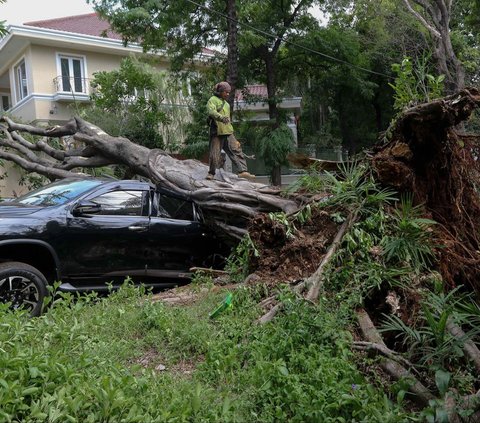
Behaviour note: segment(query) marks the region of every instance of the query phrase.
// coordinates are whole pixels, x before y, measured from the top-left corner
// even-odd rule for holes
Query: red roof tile
[[[46,20],[34,21],[25,23],[23,25],[56,30],[80,34],[100,37],[104,31],[107,31],[107,36],[108,38],[120,40],[121,36],[114,32],[109,30],[109,23],[102,19],[95,13],[89,13],[91,14],[78,15]]]
[[[245,89],[240,90],[236,90],[236,92],[235,97],[237,101],[241,101],[244,100],[246,95],[250,96],[254,96],[259,98],[266,99],[268,98],[267,87],[264,85],[249,85],[244,88]]]
[[[109,30],[109,23],[101,18],[95,13],[91,13],[89,14],[77,15],[45,20],[27,22],[23,25],[56,30],[79,34],[101,37],[105,30],[106,34],[107,38],[119,40],[122,39],[121,35],[113,31]],[[209,55],[215,55],[215,51],[204,47],[203,53]]]

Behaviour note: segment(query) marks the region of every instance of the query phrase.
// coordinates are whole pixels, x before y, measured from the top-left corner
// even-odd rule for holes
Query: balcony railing
[[[54,101],[65,102],[89,102],[91,92],[89,78],[58,76],[53,80],[54,86],[54,95],[53,97]]]
[[[55,89],[56,93],[70,93],[71,95],[80,94],[88,94],[89,82],[89,78],[75,77],[62,76],[58,76],[53,80]]]

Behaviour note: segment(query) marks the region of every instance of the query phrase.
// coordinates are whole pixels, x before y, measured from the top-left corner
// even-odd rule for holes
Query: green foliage
[[[358,162],[345,162],[338,165],[338,172],[331,172],[325,171],[322,177],[323,181],[323,190],[330,195],[327,204],[344,206],[350,209],[354,209],[358,208],[362,213],[368,210],[376,210],[386,202],[395,200],[395,193],[391,190],[378,187],[373,177],[368,170],[365,164]]]
[[[409,57],[405,57],[400,64],[393,64],[392,69],[397,75],[394,83],[389,85],[393,88],[395,101],[394,108],[399,112],[406,108],[420,103],[427,102],[440,97],[443,95],[445,75],[434,76],[428,72],[428,61],[429,57],[425,56],[413,64]]]
[[[0,367],[0,419],[7,422],[20,421],[27,423],[51,421],[94,422],[104,421],[145,422],[266,422],[289,421],[294,422],[343,420],[348,421],[401,422],[409,417],[364,379],[355,366],[350,348],[351,337],[344,327],[345,322],[335,315],[285,296],[285,314],[272,325],[263,326],[251,324],[258,316],[259,289],[236,289],[232,308],[213,321],[207,317],[226,293],[210,294],[188,307],[174,307],[145,298],[144,291],[125,286],[105,299],[95,295],[76,297],[70,294],[60,294],[43,317],[30,320],[24,313],[12,311],[0,304]]]
[[[294,225],[288,218],[287,214],[284,212],[270,212],[269,215],[270,220],[279,224],[285,228],[285,234],[287,238],[291,239],[295,237],[293,233],[297,230],[296,229]]]
[[[258,155],[263,158],[268,169],[270,170],[277,166],[288,165],[287,157],[289,153],[293,152],[294,148],[293,134],[287,125],[282,125],[272,130],[271,128],[263,128],[263,138],[255,145],[255,149]]]
[[[205,46],[226,45],[226,22],[218,17],[215,11],[223,11],[226,5],[220,0],[216,0],[208,2],[201,0],[201,4],[210,6],[213,11],[200,7],[186,0],[180,0],[173,2],[169,0],[137,0],[133,2],[129,0],[88,0],[102,16],[108,20],[112,29],[123,36],[124,41],[140,42],[145,51],[152,51],[164,50],[172,60],[172,66],[176,71],[184,68],[185,64],[193,60],[196,54],[200,54]]]
[[[213,380],[220,383],[224,374],[239,375],[240,387],[256,386],[248,397],[250,405],[250,414],[244,418],[258,422],[288,421],[295,422],[341,420],[398,421],[405,417],[384,397],[378,396],[372,386],[359,376],[355,367],[349,364],[350,350],[350,335],[342,329],[341,323],[335,316],[310,307],[303,302],[288,297],[283,299],[285,303],[285,313],[276,320],[275,325],[269,325],[259,331],[253,329],[244,347],[235,340],[228,344],[222,354],[235,354],[229,367],[220,371]],[[211,365],[222,357],[217,354],[208,355],[205,365]]]
[[[308,193],[315,193],[322,192],[324,185],[324,176],[323,172],[319,172],[312,168],[311,169],[307,169],[307,173],[301,176],[287,188],[287,192],[295,192],[304,191]]]
[[[191,286],[195,291],[199,291],[203,288],[208,288],[208,289],[214,286],[214,284],[213,277],[207,273],[203,271],[196,271],[192,277]]]
[[[342,146],[351,153],[355,153],[373,144],[376,140],[378,132],[385,129],[392,116],[391,99],[391,89],[387,86],[388,77],[373,75],[360,70],[360,67],[387,75],[391,73],[389,60],[396,54],[398,40],[391,40],[391,46],[386,44],[390,28],[386,32],[387,36],[382,32],[384,24],[378,20],[378,5],[368,18],[368,22],[374,22],[366,29],[360,26],[359,18],[349,14],[356,8],[356,1],[342,16],[348,23],[330,20],[328,25],[315,28],[298,35],[295,46],[287,46],[288,51],[281,66],[288,67],[285,72],[291,78],[289,82],[294,95],[302,95],[302,113],[300,117],[300,134],[299,141],[301,145],[312,144],[319,146]],[[340,63],[298,48],[298,44],[345,62]]]
[[[363,217],[344,237],[342,247],[337,255],[338,268],[326,280],[325,289],[335,293],[335,303],[350,314],[352,309],[359,305],[363,305],[366,299],[371,298],[387,289],[395,288],[402,289],[410,283],[413,270],[407,266],[387,264],[383,259],[382,250],[380,244],[391,224],[390,216],[384,212],[384,204],[380,204],[377,210],[367,209]]]
[[[44,185],[50,182],[46,177],[36,173],[32,172],[28,172],[22,171],[24,172],[20,172],[20,178],[17,183],[21,186],[25,186],[29,191],[39,188]]]
[[[393,231],[383,239],[381,244],[385,258],[388,263],[398,263],[407,262],[413,269],[422,270],[428,268],[432,261],[433,255],[431,236],[431,227],[436,223],[432,220],[421,217],[424,212],[422,205],[413,206],[413,199],[411,195],[406,195],[401,198],[400,204],[394,211],[392,216],[393,220]]]
[[[352,164],[342,164],[339,168],[339,175],[329,172],[325,172],[325,190],[333,195],[330,200],[333,204],[345,204],[359,206],[364,200],[364,195],[372,185],[372,180],[367,180],[365,177],[365,166]]]
[[[312,209],[310,205],[307,205],[291,216],[289,216],[283,212],[270,212],[269,217],[272,221],[284,227],[286,237],[290,239],[294,239],[297,231],[295,224],[297,221],[301,226],[311,220],[312,214]]]
[[[229,274],[230,279],[235,282],[243,282],[246,277],[248,276],[252,257],[259,257],[259,253],[248,233],[243,238],[232,253],[227,259],[226,270]]]
[[[480,0],[456,0],[452,5],[452,12],[450,28],[452,43],[456,55],[461,61],[466,73],[465,85],[475,85],[478,81],[479,72],[480,52],[479,48],[480,42]]]
[[[188,111],[179,105],[182,100],[182,81],[171,74],[159,71],[151,65],[134,58],[127,58],[122,60],[120,69],[108,72],[104,71],[95,73],[92,83],[93,95],[92,93],[93,106],[83,109],[82,113],[85,118],[93,123],[97,124],[114,136],[124,136],[136,143],[151,148],[160,148],[175,152],[183,138],[183,127],[188,118]]]
[[[337,174],[328,172],[316,176],[317,180],[322,182],[322,190],[329,194],[328,200],[320,204],[324,207],[340,207],[358,211],[361,218],[344,237],[342,247],[338,254],[338,260],[342,264],[334,275],[327,279],[326,285],[333,291],[338,291],[338,298],[354,304],[361,304],[364,299],[385,288],[397,287],[401,289],[407,285],[408,279],[426,269],[433,260],[433,251],[430,229],[435,222],[421,217],[422,206],[413,206],[411,197],[403,197],[398,208],[393,209],[389,206],[396,200],[395,192],[378,187],[364,164],[347,164],[340,168]],[[340,210],[331,215],[338,223],[344,221],[344,212]]]
[[[446,294],[442,292],[436,293],[427,290],[421,302],[421,312],[416,327],[407,326],[398,316],[392,315],[385,316],[385,320],[382,328],[383,332],[394,332],[396,336],[407,348],[407,354],[410,360],[431,369],[447,369],[459,364],[464,360],[463,345],[466,340],[471,340],[480,333],[479,327],[472,327],[469,314],[462,314],[460,310],[473,305],[479,307],[472,300],[459,294],[459,287]],[[447,329],[447,324],[450,320],[461,326],[465,325],[470,328],[462,339],[454,338]],[[445,393],[440,389],[441,395]]]

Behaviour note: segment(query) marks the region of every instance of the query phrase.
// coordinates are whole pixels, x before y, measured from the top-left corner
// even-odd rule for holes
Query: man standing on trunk
[[[230,85],[226,82],[221,82],[215,85],[214,94],[207,102],[208,118],[210,134],[209,155],[209,171],[206,179],[213,180],[217,168],[221,167],[221,150],[223,149],[239,172],[238,176],[242,178],[253,179],[256,177],[247,171],[247,164],[239,141],[235,138],[230,116],[230,105],[226,100],[228,99],[231,89]]]

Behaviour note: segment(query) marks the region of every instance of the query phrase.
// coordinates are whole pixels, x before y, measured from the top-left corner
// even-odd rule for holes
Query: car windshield
[[[101,184],[103,181],[88,179],[82,180],[62,180],[40,188],[18,198],[8,202],[10,204],[30,206],[47,206],[62,205],[86,192],[92,188]]]

